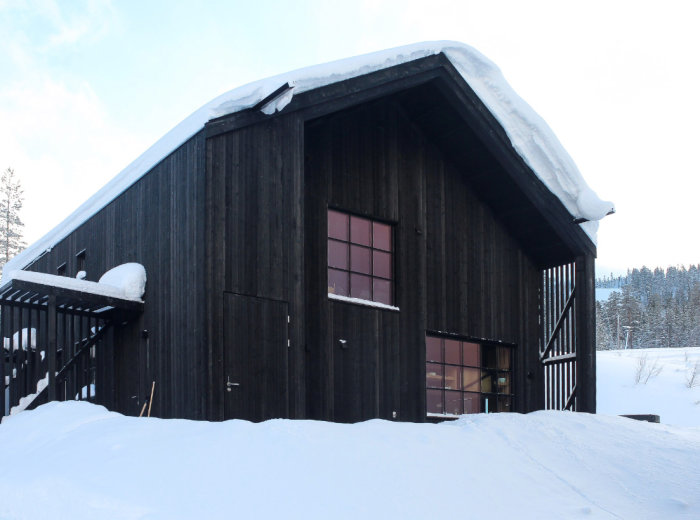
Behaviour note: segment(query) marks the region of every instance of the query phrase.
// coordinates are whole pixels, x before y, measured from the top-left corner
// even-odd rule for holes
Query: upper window
[[[393,305],[393,230],[391,225],[365,218],[329,209],[328,214],[328,293]]]
[[[427,411],[429,415],[457,415],[473,413],[507,412],[512,410],[513,403],[512,382],[512,347],[467,341],[437,336],[426,336],[426,389]]]

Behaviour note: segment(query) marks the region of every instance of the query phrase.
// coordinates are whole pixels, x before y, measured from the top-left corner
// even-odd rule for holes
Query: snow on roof
[[[18,270],[4,271],[2,285],[12,280],[18,280],[30,282],[103,296],[141,302],[141,298],[145,284],[145,269],[139,264],[124,264],[118,267],[123,269],[114,274],[115,268],[105,273],[99,282],[95,282],[50,274]],[[142,276],[143,284],[140,294],[134,289],[135,279]]]
[[[473,48],[462,43],[447,41],[438,41],[413,44],[305,68],[247,84],[223,94],[201,107],[170,131],[52,230],[6,264],[6,271],[21,269],[60,241],[113,200],[173,151],[204,127],[209,120],[253,107],[274,92],[286,82],[293,87],[263,106],[264,112],[269,114],[282,110],[291,100],[293,95],[397,65],[440,53],[447,57],[503,127],[517,152],[574,217],[590,220],[581,225],[595,243],[597,228],[597,222],[614,209],[613,203],[600,200],[586,183],[575,164],[543,119],[524,101],[517,95],[505,80],[497,66]]]

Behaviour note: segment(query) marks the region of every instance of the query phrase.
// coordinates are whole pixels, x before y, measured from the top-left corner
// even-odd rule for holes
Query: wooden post
[[[47,308],[48,316],[48,344],[47,349],[48,371],[48,402],[56,400],[56,325],[56,297],[52,293],[48,298],[48,304]]]
[[[6,331],[7,307],[3,305],[0,310],[0,341],[3,341],[0,344],[0,418],[4,417],[9,410],[5,410],[6,387],[5,384],[5,360],[4,339],[6,336]]]
[[[577,372],[576,382],[577,388],[577,411],[592,413],[596,413],[596,356],[595,333],[595,288],[594,259],[592,255],[576,257],[576,332]]]
[[[152,402],[154,393],[155,383],[156,385],[155,381],[153,381],[151,390],[150,397],[148,403],[148,416],[149,418],[151,414]]]

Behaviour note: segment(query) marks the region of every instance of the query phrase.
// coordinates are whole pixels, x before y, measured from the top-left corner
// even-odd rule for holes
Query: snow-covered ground
[[[692,427],[645,423],[613,416],[550,412],[464,416],[455,422],[435,425],[399,423],[377,420],[351,425],[306,421],[274,420],[259,424],[237,421],[217,423],[125,417],[84,402],[53,403],[5,419],[0,428],[0,519],[208,519],[239,518],[426,519],[458,516],[466,518],[693,518],[700,518],[700,425],[697,419],[700,387],[686,387],[687,366],[700,359],[700,348],[598,353],[599,409],[606,413],[658,413],[663,423],[696,424]],[[657,358],[662,372],[635,386],[637,360],[647,353],[647,367]]]
[[[306,421],[274,420],[259,424],[237,421],[215,423],[125,417],[84,402],[46,404],[37,410],[6,418],[0,427],[0,517],[4,519],[171,519],[276,518],[331,519],[530,518],[700,518],[700,429],[651,424],[616,417],[556,412],[464,416],[455,422],[435,425],[399,423],[377,420],[351,425]]]
[[[634,349],[610,351],[601,351],[597,353],[597,412],[603,414],[655,414],[660,416],[662,423],[680,426],[691,426],[700,427],[700,348],[672,348],[668,349]],[[696,375],[691,388],[690,383],[694,370]]]

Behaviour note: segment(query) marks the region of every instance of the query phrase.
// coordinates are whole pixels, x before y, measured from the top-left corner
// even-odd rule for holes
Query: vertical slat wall
[[[476,142],[462,143],[469,152],[469,163],[456,163],[408,119],[401,106],[389,100],[379,100],[371,104],[325,117],[307,125],[305,136],[305,245],[307,397],[307,417],[341,421],[362,420],[374,417],[418,421],[425,421],[425,330],[449,331],[469,336],[503,341],[517,345],[514,372],[517,411],[525,412],[542,408],[538,352],[538,297],[540,270],[490,207],[482,201],[465,177],[484,174],[483,151]],[[395,303],[400,312],[361,306],[327,298],[327,207],[393,223],[395,236]]]
[[[106,206],[63,239],[26,269],[55,275],[58,265],[66,263],[65,274],[74,278],[80,267],[87,272],[87,280],[96,281],[109,269],[127,262],[138,262],[144,266],[148,277],[143,314],[126,324],[116,323],[97,354],[103,358],[99,369],[113,385],[98,391],[97,402],[125,414],[138,415],[145,400],[149,398],[152,382],[156,381],[152,416],[207,419],[209,371],[207,364],[208,348],[204,268],[205,263],[204,138],[201,133],[192,137]],[[71,335],[71,320],[67,318],[67,329],[58,326],[60,344],[63,332]]]
[[[99,319],[75,309],[75,313],[59,313],[56,330],[57,340],[57,351],[60,362],[56,380],[58,400],[85,400],[94,401],[96,396],[97,372],[96,356],[98,345],[95,345],[96,336],[106,324],[104,320]]]
[[[2,342],[0,344],[0,417],[5,416],[8,405],[9,397],[9,393],[8,386],[9,380],[6,375],[10,357],[9,352],[5,347],[6,327],[6,322],[5,318],[8,312],[8,307],[2,305],[0,308],[0,338],[2,338]]]
[[[40,335],[42,328],[41,322],[45,320],[46,310],[39,308],[29,303],[14,305],[4,304],[0,306],[0,335],[2,339],[0,345],[0,416],[9,415],[12,408],[19,405],[21,399],[26,396],[37,392],[37,384],[46,374],[47,368],[46,351]]]
[[[540,297],[541,321],[540,354],[544,369],[545,401],[545,409],[565,409],[576,410],[577,362],[576,364],[577,343],[575,276],[575,263],[572,262],[543,270],[542,275]]]
[[[37,394],[47,386],[46,396],[47,400],[87,400],[94,401],[97,376],[96,361],[98,334],[107,324],[105,320],[95,317],[80,309],[59,307],[49,296],[48,301],[5,302],[0,307],[0,395],[0,416],[9,415],[13,407],[18,406],[22,399],[32,394]],[[49,373],[52,368],[56,377],[49,379]]]

